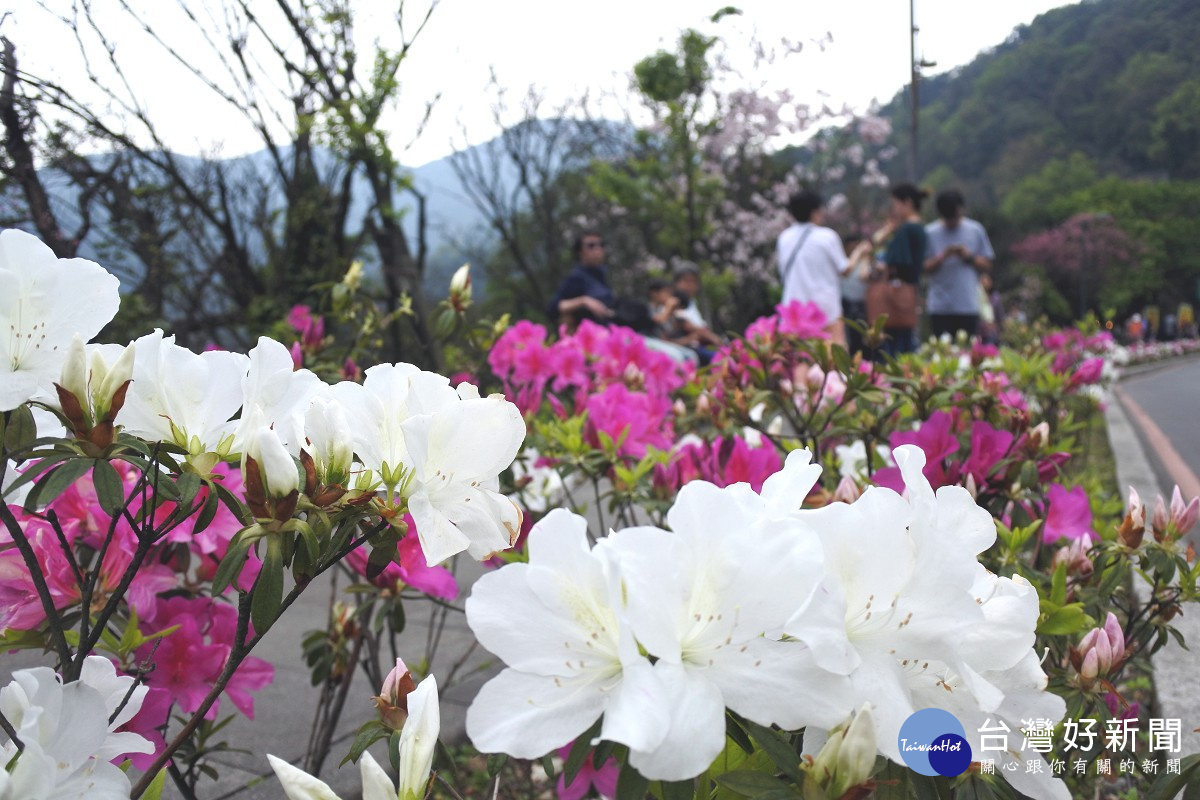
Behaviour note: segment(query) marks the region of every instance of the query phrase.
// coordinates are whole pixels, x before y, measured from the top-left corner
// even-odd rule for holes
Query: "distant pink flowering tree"
[[[1078,317],[1095,307],[1120,307],[1125,305],[1136,288],[1129,280],[1136,271],[1121,269],[1138,257],[1138,247],[1112,215],[1082,213],[1074,215],[1058,226],[1030,236],[1015,245],[1012,252],[1020,260],[1043,267],[1050,279],[1065,296],[1073,299],[1072,306]],[[1113,279],[1121,275],[1119,283]]]

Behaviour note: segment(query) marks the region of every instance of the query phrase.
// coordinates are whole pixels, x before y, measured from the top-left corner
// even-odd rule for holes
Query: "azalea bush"
[[[1182,538],[1195,523],[1200,500],[1121,498],[1106,477],[1076,466],[1113,369],[1110,337],[1032,329],[1002,348],[964,341],[930,342],[917,356],[873,364],[828,343],[816,309],[792,303],[755,322],[699,372],[654,350],[629,330],[588,325],[555,334],[529,322],[469,325],[470,278],[461,271],[438,315],[474,374],[449,378],[402,363],[368,367],[372,338],[389,316],[357,301],[353,268],[322,311],[300,308],[248,353],[187,351],[158,330],[125,345],[89,344],[117,309],[117,282],[91,261],[59,261],[32,236],[0,233],[0,274],[7,291],[2,383],[0,602],[5,647],[47,651],[53,665],[18,671],[0,694],[6,761],[0,792],[15,797],[158,797],[169,779],[184,797],[198,796],[228,712],[253,716],[255,695],[273,676],[253,648],[317,577],[337,571],[344,579],[325,628],[306,635],[302,651],[320,688],[313,750],[303,768],[269,759],[289,798],[335,797],[317,777],[355,669],[363,669],[380,694],[350,747],[366,797],[529,796],[539,779],[565,797],[675,798],[924,796],[1069,797],[1092,791],[1095,778],[1054,769],[1066,756],[1096,763],[1120,749],[1103,739],[1065,754],[1039,743],[1082,720],[1104,728],[1139,720],[1139,664],[1177,633],[1170,622],[1196,596],[1200,567]],[[414,600],[465,616],[478,641],[504,663],[468,709],[467,735],[486,759],[486,781],[462,775],[434,751],[439,732],[438,689],[456,676],[428,674],[429,654],[415,654],[415,673],[390,655]],[[953,779],[909,771],[898,738],[908,717],[922,708],[945,709],[961,722],[974,765]],[[464,602],[448,562],[460,552],[491,565]],[[1197,769],[1188,758],[1177,773],[1144,788],[1163,797]],[[1004,748],[984,748],[994,730],[1012,733]]]
[[[297,352],[266,336],[247,354],[219,351],[193,353],[157,330],[125,345],[87,344],[113,316],[119,303],[117,280],[92,261],[58,259],[38,239],[19,231],[0,232],[0,279],[4,284],[0,440],[2,625],[5,647],[46,650],[55,667],[17,672],[0,702],[7,742],[0,791],[16,797],[136,797],[159,794],[168,775],[184,796],[194,796],[227,706],[253,717],[253,694],[272,679],[272,667],[250,653],[278,618],[317,577],[349,558],[367,579],[382,580],[390,568],[426,573],[461,551],[479,558],[510,546],[521,528],[520,510],[498,491],[498,474],[512,462],[526,431],[518,409],[498,395],[483,398],[475,387],[405,364],[380,364],[362,371],[362,383],[344,380],[331,385],[295,363]],[[428,753],[437,734],[426,721],[417,750]],[[423,796],[429,768],[410,781],[409,792]],[[143,774],[133,781],[114,765],[128,761]]]
[[[483,690],[468,716],[468,732],[481,750],[534,759],[568,745],[561,774],[567,795],[587,790],[595,763],[620,772],[623,796],[797,796],[851,796],[929,781],[968,793],[1065,797],[1081,794],[1096,779],[1051,769],[1066,753],[1015,747],[1034,721],[1050,730],[1088,719],[1098,728],[1145,714],[1133,697],[1144,656],[1165,644],[1182,603],[1195,599],[1200,568],[1179,534],[1193,525],[1199,501],[1158,502],[1153,516],[1134,495],[1125,504],[1108,476],[1077,468],[1076,461],[1096,425],[1103,386],[1113,379],[1111,335],[1033,329],[1005,348],[964,341],[931,342],[915,357],[879,364],[865,362],[822,340],[820,313],[796,303],[758,321],[715,358],[712,369],[665,386],[658,376],[680,368],[638,350],[621,371],[608,363],[609,341],[626,341],[626,332],[588,328],[553,339],[542,327],[523,322],[500,338],[489,362],[530,422],[533,467],[517,480],[530,517],[573,499],[571,476],[586,471],[595,491],[575,506],[601,525],[552,511],[534,526],[520,561],[479,582],[466,606],[473,631],[509,668]],[[963,722],[977,762],[988,755],[994,773],[974,770],[954,781],[903,775],[896,733],[910,713],[927,706],[950,709]],[[947,613],[917,634],[900,624],[925,590],[938,599],[913,615]],[[1001,753],[980,753],[985,727],[1003,724],[1018,740]],[[499,626],[492,610],[502,603],[542,622],[516,631]],[[808,535],[808,567],[771,548],[777,529],[792,546]],[[1101,738],[1081,754],[1089,766],[1114,752]],[[619,393],[617,426],[594,397]],[[859,754],[853,767],[841,749],[853,729]],[[822,706],[848,685],[835,713]],[[1153,587],[1147,595],[1134,592],[1135,575]],[[960,567],[941,560],[962,546]],[[990,674],[987,657],[1009,659]]]

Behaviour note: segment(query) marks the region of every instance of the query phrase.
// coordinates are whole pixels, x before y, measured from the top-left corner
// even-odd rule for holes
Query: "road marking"
[[[1170,440],[1135,400],[1126,393],[1120,386],[1114,387],[1115,394],[1130,417],[1141,431],[1150,447],[1170,478],[1179,488],[1185,502],[1189,502],[1192,497],[1200,496],[1200,480],[1189,467],[1173,446]]]

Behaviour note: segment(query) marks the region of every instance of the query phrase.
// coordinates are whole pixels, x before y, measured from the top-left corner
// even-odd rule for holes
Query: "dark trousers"
[[[850,300],[843,298],[842,303],[843,317],[844,321],[853,321],[865,326],[867,313],[865,300]],[[864,349],[863,337],[860,331],[850,325],[846,325],[845,330],[847,342],[847,351],[852,355]]]
[[[936,337],[940,337],[943,333],[947,333],[953,336],[959,331],[963,331],[969,336],[976,336],[979,319],[978,314],[930,314],[931,333]]]

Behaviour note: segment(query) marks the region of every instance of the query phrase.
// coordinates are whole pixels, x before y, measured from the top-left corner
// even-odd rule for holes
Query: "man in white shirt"
[[[783,291],[782,299],[785,304],[796,300],[814,303],[822,310],[828,322],[826,329],[834,342],[844,346],[846,342],[842,318],[840,278],[850,267],[840,237],[831,229],[823,226],[824,216],[824,205],[822,197],[814,191],[804,190],[793,195],[788,201],[788,211],[796,221],[778,236],[776,254]]]

